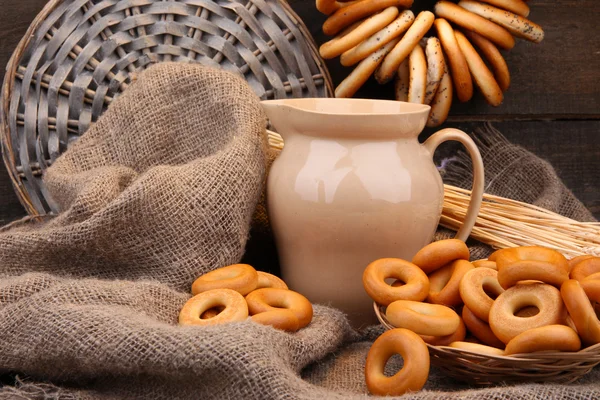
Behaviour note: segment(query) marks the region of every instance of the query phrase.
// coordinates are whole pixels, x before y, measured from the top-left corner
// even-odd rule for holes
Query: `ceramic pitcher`
[[[394,257],[410,260],[419,249],[431,242],[441,216],[444,192],[442,180],[433,161],[433,153],[439,144],[448,140],[456,140],[464,145],[472,158],[474,167],[473,195],[464,224],[457,234],[458,239],[466,240],[473,226],[481,204],[483,189],[483,164],[477,147],[465,133],[455,129],[440,130],[421,145],[417,137],[426,125],[430,106],[394,101],[356,99],[314,99],[264,100],[263,105],[272,126],[284,138],[284,148],[274,163],[268,177],[267,196],[268,211],[280,260],[282,277],[292,289],[303,294],[312,302],[334,306],[345,312],[355,328],[376,322],[372,301],[365,292],[362,283],[362,274],[367,264],[379,258]]]

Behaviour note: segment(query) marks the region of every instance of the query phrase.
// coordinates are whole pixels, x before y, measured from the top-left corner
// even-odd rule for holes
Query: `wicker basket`
[[[28,213],[35,215],[58,211],[44,186],[41,178],[45,169],[100,116],[113,99],[129,86],[139,72],[154,63],[165,61],[196,62],[225,69],[243,76],[261,99],[296,97],[333,97],[333,88],[330,77],[307,28],[284,0],[171,0],[54,0],[49,2],[33,22],[9,61],[2,91],[0,131],[4,160],[19,197]]]
[[[483,355],[472,351],[443,346],[433,346],[428,344],[431,362],[446,375],[461,381],[477,385],[490,385],[513,382],[538,382],[571,383],[579,379],[600,363],[600,344],[588,347],[578,352],[540,352],[507,356]],[[374,303],[375,314],[383,326],[388,330],[394,328],[385,317],[385,308]]]

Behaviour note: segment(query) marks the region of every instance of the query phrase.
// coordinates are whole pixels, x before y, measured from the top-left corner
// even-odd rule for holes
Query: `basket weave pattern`
[[[261,99],[271,99],[293,97],[330,97],[334,94],[331,79],[307,29],[284,0],[250,0],[230,1],[188,0],[169,1],[149,0],[56,0],[49,3],[33,22],[9,62],[2,93],[0,135],[2,139],[4,159],[21,201],[31,215],[57,211],[41,180],[42,172],[98,118],[110,103],[135,80],[137,74],[154,63],[165,61],[196,62],[230,71],[242,75]]]
[[[431,362],[445,374],[458,380],[478,385],[492,385],[500,383],[519,382],[541,382],[570,383],[574,382],[590,371],[595,366],[600,364],[600,344],[588,347],[577,352],[539,352],[527,354],[517,354],[509,356],[484,355],[471,351],[445,346],[434,346],[427,344],[431,358]],[[375,314],[385,329],[394,329],[385,316],[385,308],[374,303]]]

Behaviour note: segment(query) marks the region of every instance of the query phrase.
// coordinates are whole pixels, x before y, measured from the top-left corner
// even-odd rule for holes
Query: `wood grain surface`
[[[537,0],[531,2],[531,19],[542,26],[547,34],[545,40],[538,46],[519,39],[513,50],[505,53],[512,76],[512,84],[502,105],[495,108],[486,105],[480,96],[468,103],[454,105],[447,125],[470,130],[474,125],[473,121],[497,121],[494,125],[511,140],[552,163],[568,187],[600,218],[600,38],[597,27],[600,11],[596,0]],[[33,19],[45,4],[45,0],[0,0],[0,65],[6,65],[12,52]],[[16,219],[25,214],[17,199],[4,166],[0,165],[0,225]],[[318,45],[329,39],[320,30],[325,17],[316,11],[313,0],[290,0],[291,5],[310,29]],[[379,86],[371,79],[356,97],[392,98],[391,86]],[[327,62],[335,84],[339,83],[351,70],[340,66],[338,59]],[[415,12],[433,8],[434,0],[418,0],[412,8]]]

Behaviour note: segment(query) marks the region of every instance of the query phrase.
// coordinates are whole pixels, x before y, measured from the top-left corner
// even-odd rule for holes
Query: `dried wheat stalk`
[[[470,236],[497,249],[511,247],[537,245],[556,249],[569,258],[584,254],[600,256],[600,223],[594,222],[580,222],[533,205],[493,195],[485,194],[482,205],[475,225]],[[458,230],[464,220],[470,200],[471,191],[445,184],[444,204],[440,224],[449,229]],[[273,132],[268,132],[269,146],[279,150],[283,148],[283,140],[279,135]]]

